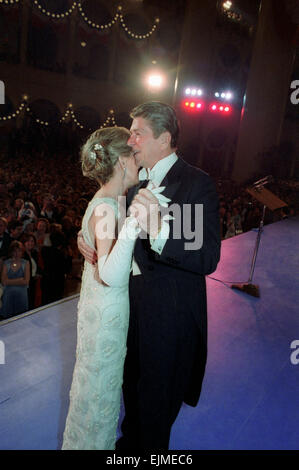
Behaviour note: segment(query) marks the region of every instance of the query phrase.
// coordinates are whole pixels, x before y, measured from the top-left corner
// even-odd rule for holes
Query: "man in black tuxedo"
[[[123,391],[125,407],[125,416],[122,425],[123,436],[117,443],[116,450],[125,451],[130,449],[149,450],[168,450],[171,428],[183,402],[195,407],[199,398],[207,357],[207,310],[205,276],[215,270],[220,257],[220,232],[218,198],[214,185],[206,173],[188,164],[176,155],[176,151],[179,128],[174,110],[164,103],[150,102],[136,107],[132,112],[131,136],[128,143],[132,148],[136,162],[141,168],[140,179],[146,180],[148,176],[151,187],[166,186],[162,194],[171,200],[169,210],[173,206],[174,220],[168,220],[162,216],[157,200],[144,183],[129,191],[128,198],[131,212],[137,217],[146,237],[138,237],[134,251],[133,270],[130,280],[130,319],[124,375]]]

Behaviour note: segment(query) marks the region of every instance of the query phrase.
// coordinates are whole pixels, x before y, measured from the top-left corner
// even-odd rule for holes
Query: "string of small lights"
[[[153,34],[157,27],[160,21],[159,18],[157,18],[155,19],[155,23],[152,28],[148,33],[144,34],[136,34],[131,31],[126,24],[124,20],[123,15],[120,14],[119,16],[121,25],[129,36],[135,39],[146,39],[150,37]]]
[[[5,122],[18,117],[21,113],[25,111],[32,114],[32,110],[28,102],[28,95],[23,95],[22,100],[18,108],[14,112],[9,114],[5,116],[0,116],[0,123]],[[85,127],[80,122],[77,118],[74,112],[72,103],[69,103],[65,112],[63,116],[61,117],[60,122],[62,123],[69,119],[73,121],[79,128],[84,129]],[[105,121],[99,128],[103,128],[108,126],[117,126],[115,119],[114,111],[111,107],[108,116]],[[41,125],[48,126],[49,122],[32,116],[36,123]]]
[[[110,109],[109,114],[106,120],[100,127],[101,129],[108,126],[109,125],[116,126],[116,124],[114,114],[114,110],[112,109]]]
[[[50,18],[59,20],[67,17],[71,15],[77,7],[80,14],[88,26],[97,30],[102,31],[107,30],[112,27],[118,20],[125,31],[131,38],[140,40],[149,38],[155,31],[161,19],[156,18],[152,27],[147,33],[143,34],[136,34],[128,27],[122,14],[122,7],[120,4],[117,8],[117,11],[111,21],[105,24],[100,24],[90,19],[84,10],[81,2],[75,0],[72,4],[69,9],[62,13],[54,13],[50,11],[45,8],[40,4],[40,0],[32,0],[34,6],[38,8],[41,13]],[[0,0],[0,4],[10,5],[20,3],[20,0]]]
[[[0,0],[0,4],[3,4],[10,5],[19,3],[20,0]]]
[[[68,16],[73,12],[77,5],[77,3],[78,2],[74,1],[70,8],[63,13],[53,13],[47,10],[43,7],[40,5],[39,0],[33,0],[34,5],[39,9],[41,13],[45,14],[45,15],[54,19],[59,19],[64,18]]]
[[[80,2],[77,3],[78,9],[82,17],[89,26],[96,29],[100,30],[101,29],[102,30],[110,28],[116,23],[120,16],[120,14],[118,12],[121,11],[122,7],[120,5],[117,9],[118,11],[110,22],[106,24],[98,24],[90,20],[84,11]]]
[[[76,116],[73,110],[73,106],[70,102],[66,111],[60,120],[60,122],[65,122],[68,118],[74,121],[76,125],[82,129],[85,127],[79,121],[76,117]],[[116,124],[114,115],[114,111],[115,110],[111,109],[108,116],[106,120],[100,127],[101,129],[109,125],[116,126]]]
[[[60,120],[60,122],[64,122],[65,121],[69,118],[74,121],[76,125],[82,129],[85,127],[78,121],[72,108],[72,103],[69,103],[66,111]]]
[[[9,114],[5,116],[0,116],[0,122],[3,121],[10,120],[15,118],[21,113],[25,110],[26,102],[26,95],[24,95],[22,101],[19,106],[14,112]]]

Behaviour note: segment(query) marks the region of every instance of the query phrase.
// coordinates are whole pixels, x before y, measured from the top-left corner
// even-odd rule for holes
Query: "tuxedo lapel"
[[[181,184],[181,176],[184,165],[184,161],[179,158],[176,162],[170,169],[161,183],[160,186],[165,186],[165,189],[162,194],[167,197],[171,199],[172,199],[174,195],[177,191],[179,188]]]
[[[174,195],[177,191],[182,183],[179,181],[176,182],[171,184],[168,184],[167,179],[162,182],[161,185],[162,186],[166,186],[165,190],[161,193],[165,196],[170,199],[172,199]]]

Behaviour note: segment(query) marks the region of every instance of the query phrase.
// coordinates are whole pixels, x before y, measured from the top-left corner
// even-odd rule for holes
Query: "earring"
[[[123,179],[124,179],[126,175],[127,169],[125,165],[125,164],[120,161],[119,160],[120,164],[121,168],[122,168],[124,173],[123,174]]]

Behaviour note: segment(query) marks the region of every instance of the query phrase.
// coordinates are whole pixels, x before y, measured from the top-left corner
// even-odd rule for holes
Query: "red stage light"
[[[213,112],[217,111],[222,113],[225,112],[227,113],[231,111],[231,107],[224,104],[225,105],[223,105],[219,103],[211,103],[209,107],[210,111],[214,111]]]
[[[200,101],[196,98],[189,100],[184,99],[181,101],[181,105],[185,112],[196,114],[203,114],[207,106],[210,109],[216,110],[218,109],[218,105],[217,103],[211,104],[203,102],[205,101],[200,100]]]
[[[204,104],[202,101],[198,101],[196,98],[192,100],[183,100],[182,103],[183,108],[187,111],[187,110],[190,112],[198,112],[204,109]]]

